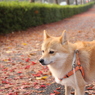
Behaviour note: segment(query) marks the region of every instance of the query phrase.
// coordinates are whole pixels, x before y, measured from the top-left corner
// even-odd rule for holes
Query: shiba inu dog
[[[61,84],[65,86],[65,95],[70,95],[70,92],[72,88],[75,89],[75,95],[84,95],[85,87],[86,84],[91,82],[95,80],[95,41],[88,42],[84,41],[81,41],[74,43],[69,42],[66,37],[66,32],[64,31],[60,37],[53,37],[49,35],[48,35],[46,31],[44,31],[44,40],[42,46],[42,56],[39,61],[42,65],[47,65],[52,74],[55,79],[56,82]]]

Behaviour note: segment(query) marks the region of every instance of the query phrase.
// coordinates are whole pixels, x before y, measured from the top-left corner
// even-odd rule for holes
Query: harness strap
[[[81,65],[79,57],[79,51],[78,50],[73,53],[75,53],[75,57],[77,57],[73,59],[76,60],[77,63],[76,66],[72,67],[75,69],[73,69],[69,72],[62,78],[58,79],[61,81],[64,79],[69,77],[74,74],[74,70],[76,72],[79,70],[84,78],[84,71],[82,66]],[[74,64],[75,66],[75,63]]]

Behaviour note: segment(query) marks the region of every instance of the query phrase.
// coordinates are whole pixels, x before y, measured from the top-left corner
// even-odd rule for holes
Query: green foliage
[[[30,27],[35,26],[36,26],[49,23],[58,21],[63,19],[74,15],[85,11],[89,9],[94,3],[95,2],[87,3],[89,4],[81,5],[63,6],[51,4],[43,4],[35,3],[21,2],[17,2],[19,1],[14,2],[10,1],[12,2],[0,2],[0,33],[5,33],[9,32],[8,33],[13,31],[24,30]]]

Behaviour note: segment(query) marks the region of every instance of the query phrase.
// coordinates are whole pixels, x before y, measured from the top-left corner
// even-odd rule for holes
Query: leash
[[[74,55],[72,63],[72,70],[67,73],[63,78],[59,78],[60,82],[61,81],[64,79],[69,77],[75,73],[73,72],[77,72],[79,70],[81,73],[84,79],[84,71],[82,66],[81,65],[79,57],[79,50],[75,50],[74,53]]]

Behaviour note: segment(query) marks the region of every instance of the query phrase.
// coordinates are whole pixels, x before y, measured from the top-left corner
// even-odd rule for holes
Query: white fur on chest
[[[66,79],[61,80],[57,78],[55,78],[56,83],[58,83],[64,85],[70,86],[71,84],[71,87],[73,83],[74,85],[74,78],[70,77],[68,78],[64,78]]]

